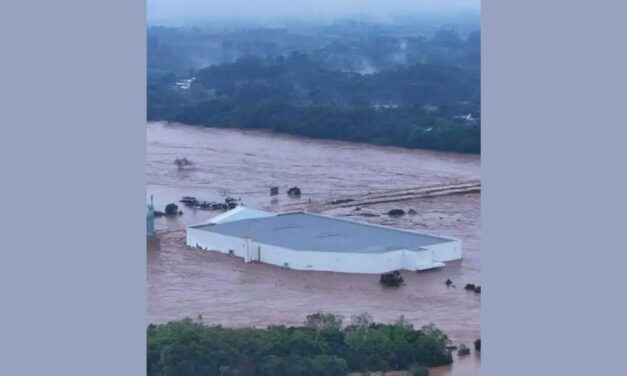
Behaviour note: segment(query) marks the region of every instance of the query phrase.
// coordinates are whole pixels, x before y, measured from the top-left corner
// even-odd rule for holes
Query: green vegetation
[[[168,215],[174,215],[178,214],[179,210],[178,206],[176,204],[172,203],[168,204],[167,204],[165,208],[165,214]]]
[[[427,367],[420,365],[413,365],[409,370],[409,375],[412,376],[427,376],[429,375],[429,371]]]
[[[213,64],[180,72],[192,63],[176,62],[184,53],[174,47],[177,40],[192,40],[201,45],[203,34],[193,38],[181,31],[181,36],[173,32],[153,31],[149,43],[148,119],[172,121],[208,126],[264,129],[309,137],[472,153],[480,153],[480,38],[478,30],[463,38],[452,29],[441,29],[430,38],[416,36],[382,35],[374,29],[359,38],[343,35],[331,41],[326,33],[308,35],[305,41],[286,32],[271,31],[249,34],[244,32],[211,37],[226,38],[220,48],[214,47],[212,54],[201,59]],[[175,85],[183,78],[194,78],[188,88]],[[238,45],[235,59],[224,61],[233,47]],[[246,43],[254,40],[254,47]],[[286,53],[290,47],[298,49]]]
[[[445,349],[449,339],[439,330],[432,326],[427,326],[417,330],[402,320],[395,324],[375,324],[367,314],[356,317],[349,326],[343,327],[341,317],[321,313],[308,316],[304,325],[296,327],[273,326],[263,329],[251,328],[235,329],[218,326],[207,326],[187,319],[168,323],[164,325],[148,325],[148,375],[158,376],[207,375],[223,376],[232,375],[289,376],[345,375],[349,372],[361,372],[371,370],[385,371],[409,369],[412,375],[426,375],[424,366],[434,366],[452,363],[451,353]]]

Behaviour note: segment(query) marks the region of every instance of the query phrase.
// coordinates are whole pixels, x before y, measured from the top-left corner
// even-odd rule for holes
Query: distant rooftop
[[[250,237],[253,241],[295,250],[329,252],[380,253],[400,249],[415,250],[426,246],[454,241],[453,239],[417,233],[412,231],[402,230],[343,219],[320,215],[300,212],[278,214],[274,216],[246,219],[220,223],[192,226],[197,229],[240,238]]]

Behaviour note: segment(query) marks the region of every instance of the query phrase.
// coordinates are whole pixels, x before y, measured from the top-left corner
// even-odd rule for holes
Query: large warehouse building
[[[240,206],[214,218],[205,224],[187,227],[187,246],[230,254],[241,257],[247,262],[262,262],[293,269],[358,273],[381,273],[397,270],[425,270],[443,266],[446,261],[461,259],[461,241],[456,239],[419,233],[322,215],[303,212],[273,213]]]

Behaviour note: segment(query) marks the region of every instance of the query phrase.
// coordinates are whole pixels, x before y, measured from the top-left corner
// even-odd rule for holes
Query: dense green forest
[[[148,375],[156,376],[187,375],[230,376],[234,375],[285,376],[346,376],[349,371],[379,371],[412,369],[417,374],[426,374],[426,367],[452,363],[451,353],[445,348],[449,340],[441,331],[430,325],[417,330],[402,320],[394,324],[376,324],[365,314],[354,317],[350,325],[343,327],[341,316],[319,313],[308,316],[302,327],[273,326],[263,329],[252,328],[232,329],[219,326],[207,326],[188,319],[160,325],[148,325]]]
[[[214,62],[198,69],[189,59],[175,59],[182,51],[173,47],[178,35],[160,29],[149,35],[148,119],[172,121],[209,126],[269,129],[275,131],[310,137],[473,153],[480,153],[480,33],[474,30],[463,37],[451,28],[441,28],[428,37],[405,35],[389,31],[382,33],[374,26],[358,35],[334,35],[310,33],[304,36],[282,31],[237,32],[229,35],[233,40],[211,34],[198,34],[195,40],[181,30],[178,39],[201,46],[200,40],[224,39],[218,46],[207,44],[207,54],[201,61]]]

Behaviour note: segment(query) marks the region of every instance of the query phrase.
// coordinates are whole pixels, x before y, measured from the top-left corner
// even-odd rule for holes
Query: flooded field
[[[419,273],[403,272],[406,285],[398,289],[383,288],[378,283],[378,275],[349,274],[287,270],[264,264],[245,264],[240,258],[184,247],[185,225],[203,222],[220,212],[189,209],[181,205],[184,215],[174,218],[155,218],[159,243],[150,245],[148,251],[148,322],[161,322],[186,317],[201,318],[206,323],[236,326],[302,323],[307,314],[320,311],[342,314],[349,320],[352,315],[368,311],[376,321],[391,322],[402,316],[418,327],[432,322],[445,331],[456,344],[464,343],[472,347],[472,342],[480,336],[480,295],[463,290],[465,283],[480,284],[480,193],[470,193],[414,198],[410,194],[413,188],[463,183],[480,179],[480,156],[403,149],[333,141],[305,139],[263,132],[219,129],[149,123],[147,127],[147,192],[153,196],[157,210],[187,194],[209,202],[223,200],[225,195],[241,198],[246,205],[275,211],[305,209],[376,223],[457,237],[462,240],[464,260],[449,263],[442,269]],[[434,369],[433,375],[479,375],[480,355],[472,354],[456,361],[453,366]],[[397,197],[400,190],[404,200],[384,199],[361,207],[329,205],[330,200],[340,197]],[[416,214],[393,218],[385,214],[392,208],[413,209]],[[290,186],[300,186],[303,195],[298,199],[290,199],[285,193]],[[195,164],[190,168],[180,169],[172,162],[184,156]],[[281,194],[272,198],[269,193],[270,186],[279,186]],[[444,283],[448,277],[457,287],[447,288]]]

